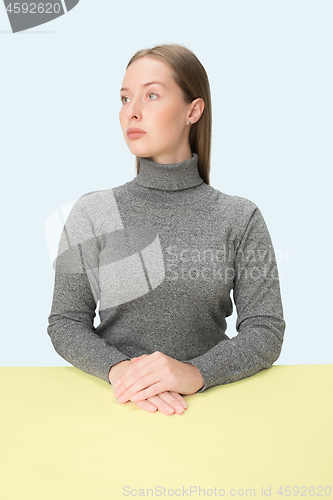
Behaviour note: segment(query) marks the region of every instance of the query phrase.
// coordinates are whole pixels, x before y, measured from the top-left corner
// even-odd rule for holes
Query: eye
[[[156,92],[147,92],[146,95],[148,97],[152,96],[152,95],[156,97],[157,98],[158,98],[158,94],[154,93]],[[128,101],[124,101],[129,98],[125,96],[120,96],[120,99],[123,105],[124,104]],[[154,99],[147,99],[150,100],[156,100]]]
[[[156,93],[152,92],[147,92],[147,94],[146,94],[148,97],[152,95],[155,95],[157,98],[158,96]],[[156,100],[154,99],[148,99],[151,100]]]

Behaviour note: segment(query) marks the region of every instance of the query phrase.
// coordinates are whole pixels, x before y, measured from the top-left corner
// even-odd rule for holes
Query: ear
[[[204,110],[205,104],[202,98],[198,98],[194,100],[193,100],[191,104],[190,113],[188,117],[192,124],[196,123],[200,118],[201,117]]]

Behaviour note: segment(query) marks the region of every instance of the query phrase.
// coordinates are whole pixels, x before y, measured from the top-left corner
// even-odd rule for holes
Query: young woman
[[[158,46],[137,52],[127,66],[120,93],[122,104],[119,117],[125,140],[132,154],[136,156],[137,177],[121,186],[85,194],[77,201],[68,217],[61,237],[56,265],[54,293],[48,331],[55,349],[66,360],[83,371],[108,381],[121,403],[131,401],[146,411],[160,411],[166,414],[182,413],[187,406],[183,396],[203,391],[212,386],[234,382],[270,367],[280,355],[285,329],[276,261],[269,233],[259,208],[248,199],[224,194],[209,185],[212,116],[209,83],[205,70],[195,55],[183,45]],[[232,314],[231,289],[237,312],[236,337],[230,339],[226,334],[226,318]],[[93,323],[97,307],[101,323],[95,328]]]

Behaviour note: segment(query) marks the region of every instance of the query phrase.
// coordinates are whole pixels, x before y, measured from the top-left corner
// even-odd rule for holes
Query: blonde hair
[[[142,57],[148,56],[166,63],[172,70],[172,75],[174,80],[182,90],[185,103],[189,103],[198,98],[202,98],[205,104],[204,110],[199,120],[195,123],[191,125],[189,140],[191,151],[198,155],[198,167],[199,173],[204,182],[209,185],[210,170],[211,148],[212,118],[211,97],[208,77],[202,64],[193,52],[184,46],[179,44],[165,44],[155,46],[151,48],[141,50],[134,54],[127,65],[126,70],[133,62]],[[140,169],[139,158],[136,156],[136,170],[138,175]]]

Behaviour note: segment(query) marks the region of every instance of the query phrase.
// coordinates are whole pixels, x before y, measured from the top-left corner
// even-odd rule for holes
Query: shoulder
[[[103,190],[99,190],[88,192],[80,196],[75,202],[73,207],[76,211],[80,211],[84,213],[88,216],[93,218],[102,211],[107,212],[110,210],[112,211],[116,210],[116,201],[114,193],[114,188],[110,188]]]
[[[240,244],[245,234],[251,233],[253,235],[262,233],[266,231],[265,221],[257,204],[247,198],[239,196],[227,194],[206,184],[207,195],[214,200],[212,213],[214,225],[218,231],[228,234],[228,236],[234,243],[236,247]]]
[[[249,221],[255,211],[259,211],[258,206],[254,202],[247,198],[239,196],[227,194],[209,185],[206,185],[206,189],[210,196],[215,199],[215,203],[216,209],[221,217],[229,219],[236,223],[241,222],[245,220]]]
[[[78,198],[76,202],[77,206],[83,209],[90,210],[95,207],[102,208],[106,209],[106,208],[115,204],[117,199],[127,192],[133,181],[129,181],[121,185],[106,189],[101,190],[97,190],[85,193]]]
[[[84,194],[78,198],[73,207],[72,212],[72,218],[86,221],[93,226],[95,235],[103,234],[124,228],[123,226],[114,190],[118,188],[108,188],[110,189],[92,191]]]
[[[114,195],[113,194],[113,188],[109,188],[111,189],[99,190],[93,191],[85,193],[78,198],[76,202],[76,205],[82,208],[88,208],[92,206],[96,205],[100,203],[110,196]]]

